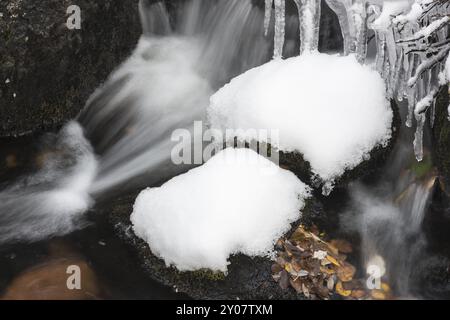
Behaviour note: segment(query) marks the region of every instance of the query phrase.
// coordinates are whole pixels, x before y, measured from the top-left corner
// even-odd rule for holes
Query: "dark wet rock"
[[[448,86],[443,86],[440,91],[435,104],[436,111],[435,122],[432,131],[433,155],[433,159],[437,166],[443,183],[445,187],[447,194],[450,194],[450,122],[448,118],[448,111],[449,101]]]
[[[115,0],[92,1],[80,0],[75,3],[81,8],[81,30],[69,30],[66,25],[67,17],[66,10],[74,2],[67,0],[11,0],[0,1],[0,136],[20,135],[29,132],[56,128],[69,119],[74,117],[81,110],[90,94],[104,81],[108,74],[128,56],[136,44],[141,31],[137,4],[138,0],[127,1]]]
[[[411,276],[412,282],[412,291],[415,296],[427,299],[450,299],[450,260],[448,257],[440,255],[430,255],[419,260],[415,265]]]
[[[443,190],[442,183],[439,178],[437,178],[433,187],[433,195],[430,204],[423,221],[423,229],[427,240],[428,250],[437,253],[447,255],[450,259],[450,249],[447,247],[450,242],[450,196]]]
[[[397,140],[401,124],[401,120],[398,107],[395,101],[391,101],[391,105],[394,115],[392,125],[392,136],[387,146],[377,146],[370,152],[369,159],[364,161],[354,168],[345,172],[345,173],[334,182],[334,190],[345,187],[351,182],[359,178],[364,178],[368,180],[375,180],[379,175],[390,155],[394,147]],[[280,166],[291,171],[299,177],[305,183],[318,189],[322,188],[323,182],[315,178],[311,171],[311,166],[309,162],[305,160],[302,154],[298,152],[292,152],[288,153],[280,152]]]
[[[296,299],[303,298],[292,290],[282,290],[272,277],[271,267],[273,262],[266,258],[252,258],[242,255],[231,256],[227,276],[206,271],[186,272],[180,272],[172,267],[168,268],[162,260],[151,254],[147,244],[133,234],[129,218],[136,195],[116,200],[109,208],[103,209],[108,216],[110,222],[123,240],[127,243],[135,254],[141,259],[143,267],[149,277],[167,286],[174,287],[178,292],[182,292],[193,298],[200,299]]]

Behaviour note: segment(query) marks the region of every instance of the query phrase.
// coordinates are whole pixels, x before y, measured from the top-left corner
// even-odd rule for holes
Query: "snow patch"
[[[323,181],[330,182],[342,175],[347,169],[352,169],[362,162],[372,149],[378,145],[385,145],[390,139],[393,114],[389,102],[386,98],[384,82],[377,72],[359,64],[353,56],[341,57],[315,53],[284,60],[275,60],[247,72],[235,78],[211,97],[208,116],[211,127],[223,131],[227,129],[256,129],[279,130],[280,140],[276,147],[284,151],[299,151],[311,165],[313,173],[318,175]],[[250,137],[238,137],[244,139]]]
[[[300,211],[304,206],[304,201],[309,195],[309,188],[290,172],[282,169],[253,151],[248,149],[234,149],[230,148],[222,151],[212,158],[204,165],[172,179],[158,188],[149,188],[141,192],[136,200],[131,218],[134,232],[149,244],[151,251],[163,259],[167,265],[174,265],[180,270],[196,270],[204,268],[223,271],[227,271],[228,257],[232,254],[241,253],[251,256],[267,256],[272,252],[275,241],[290,229],[290,224],[300,218]],[[268,167],[275,169],[266,174],[261,174]]]

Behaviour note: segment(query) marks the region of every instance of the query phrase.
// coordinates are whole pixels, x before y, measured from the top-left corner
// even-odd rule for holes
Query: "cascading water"
[[[41,169],[36,173],[25,177],[0,192],[0,243],[5,241],[26,240],[33,241],[40,240],[49,235],[63,235],[85,225],[82,215],[92,205],[92,199],[88,191],[97,173],[97,162],[91,146],[83,135],[83,130],[77,122],[69,122],[58,135],[48,135],[42,146],[41,161]]]
[[[194,134],[192,126],[195,120],[203,120],[210,96],[215,88],[222,85],[233,76],[249,68],[260,64],[267,60],[267,52],[270,45],[261,33],[262,12],[254,9],[250,1],[209,1],[195,0],[186,3],[177,19],[177,27],[172,30],[166,9],[161,2],[149,6],[145,0],[140,4],[144,33],[134,53],[91,98],[78,119],[84,128],[100,159],[99,173],[90,190],[94,194],[100,193],[147,172],[163,168],[168,170],[168,175],[173,175],[181,167],[171,167],[170,156],[176,142],[170,140],[174,129],[187,128]],[[160,173],[158,177],[146,176],[146,185],[162,178]]]
[[[404,297],[412,297],[411,287],[412,273],[417,262],[423,257],[426,250],[426,240],[423,234],[422,223],[427,210],[435,178],[432,171],[420,176],[412,170],[415,161],[410,147],[404,139],[399,142],[380,183],[374,187],[367,187],[359,183],[351,187],[349,191],[352,196],[351,210],[343,215],[343,226],[359,233],[361,237],[361,244],[362,262],[369,273],[377,272],[376,276],[383,277],[394,289],[397,295]]]
[[[51,156],[45,159],[46,166],[33,176],[25,178],[0,192],[0,241],[27,240],[32,241],[55,235],[65,234],[83,225],[82,215],[91,205],[93,199],[104,196],[115,188],[121,185],[121,191],[141,184],[150,185],[186,169],[172,164],[170,160],[172,147],[180,141],[171,141],[171,134],[176,129],[185,128],[191,131],[194,120],[202,120],[211,94],[232,77],[250,68],[266,62],[270,57],[271,43],[264,36],[261,26],[264,20],[264,13],[253,6],[251,0],[237,0],[221,1],[199,0],[187,1],[177,14],[175,29],[169,22],[169,16],[164,3],[141,0],[140,5],[143,34],[133,54],[109,78],[103,86],[96,90],[77,119],[66,125],[56,137],[56,148],[49,148]]]
[[[272,44],[264,35],[262,28],[269,34],[270,23],[274,22],[273,58],[281,58],[286,47],[285,30],[290,25],[285,13],[285,0],[265,0],[265,13],[254,8],[251,0],[188,0],[176,16],[177,26],[172,26],[165,7],[161,2],[151,5],[142,0],[140,6],[143,29],[143,35],[131,57],[111,75],[104,85],[93,94],[77,120],[66,125],[58,135],[49,138],[44,167],[37,173],[21,180],[0,192],[0,242],[15,240],[38,240],[48,236],[64,234],[84,225],[82,215],[91,205],[94,200],[115,188],[138,184],[141,177],[149,185],[184,169],[171,164],[170,155],[175,142],[170,140],[173,130],[183,128],[193,131],[192,125],[195,120],[202,120],[211,93],[231,78],[270,59]],[[344,54],[354,54],[361,63],[366,61],[367,49],[368,21],[375,34],[377,53],[375,66],[386,80],[388,97],[408,98],[409,106],[407,124],[411,126],[415,115],[417,125],[414,147],[417,159],[423,159],[423,129],[425,125],[425,111],[433,109],[432,102],[443,66],[443,58],[448,52],[446,45],[447,33],[444,21],[434,23],[405,12],[402,6],[381,6],[382,0],[325,0],[338,17],[344,40]],[[397,178],[409,152],[403,142],[398,148],[383,183],[376,189],[364,189],[358,186],[352,189],[357,216],[352,216],[352,223],[362,235],[363,252],[367,265],[374,264],[386,268],[387,274],[401,295],[409,294],[409,278],[412,262],[425,246],[421,226],[434,177],[421,180],[409,172]],[[294,0],[300,16],[299,36],[301,40],[300,53],[318,50],[321,2],[314,0]],[[431,42],[425,34],[419,39],[419,26],[432,25],[434,29],[426,32],[439,32]],[[428,1],[421,1],[420,10],[430,10]],[[434,52],[419,51],[431,44]],[[418,50],[418,54],[407,55],[405,50]],[[411,0],[401,0],[402,5],[410,6]],[[393,11],[397,20],[393,23]]]

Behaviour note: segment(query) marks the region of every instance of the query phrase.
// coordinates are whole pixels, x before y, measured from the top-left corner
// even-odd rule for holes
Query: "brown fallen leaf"
[[[293,269],[290,263],[286,263],[288,264],[285,264],[284,269],[289,273],[290,273],[294,270]]]
[[[359,280],[354,279],[352,280],[347,282],[343,282],[343,288],[346,290],[365,290],[365,287],[363,283]]]
[[[319,284],[315,287],[314,288],[314,292],[323,299],[329,298],[329,293],[330,293],[327,287],[323,287],[325,286]]]
[[[276,260],[276,263],[280,265],[283,269],[284,267],[287,263],[288,263],[286,259],[283,256],[279,255]]]
[[[280,265],[276,263],[272,265],[271,268],[272,273],[276,274],[277,273],[281,272],[283,269],[281,265],[280,267]]]
[[[280,273],[280,278],[278,282],[280,287],[284,290],[286,290],[289,286],[290,282],[289,281],[290,278],[288,274],[285,270],[282,270]]]
[[[303,268],[302,264],[297,260],[293,260],[291,264],[292,267],[294,271],[298,272],[302,270]]]
[[[390,286],[386,283],[383,282],[381,285],[381,289],[385,292],[389,293],[391,291]]]
[[[340,266],[339,262],[333,257],[331,255],[327,255],[326,258],[328,261],[337,266]]]
[[[340,295],[344,297],[347,297],[351,295],[352,291],[350,290],[345,290],[341,281],[339,281],[336,285],[336,292]]]
[[[298,279],[293,280],[295,279],[290,279],[290,285],[294,288],[297,293],[303,293],[302,287],[302,283],[300,279],[296,278]]]
[[[299,248],[295,246],[291,243],[289,241],[285,241],[284,246],[286,251],[289,255],[290,256],[294,255],[295,256],[300,256],[303,252],[304,250]]]
[[[321,272],[328,275],[332,275],[336,273],[335,269],[329,268],[326,266],[321,266],[320,269]]]
[[[372,289],[371,294],[372,298],[378,300],[386,300],[386,295],[383,291],[379,290],[375,290],[377,289],[373,290]]]
[[[339,251],[340,252],[346,254],[352,253],[353,251],[352,245],[347,241],[342,239],[335,239],[330,241],[331,246],[332,246],[338,249]]]
[[[357,289],[358,290],[353,290],[351,294],[351,297],[356,299],[360,299],[364,298],[367,294],[365,290]]]
[[[330,244],[328,244],[328,248],[326,248],[330,251],[331,251],[332,254],[336,256],[339,256],[339,250],[337,248]]]
[[[337,269],[337,275],[339,279],[343,282],[347,282],[352,280],[354,275],[356,271],[355,267],[350,264],[346,262],[343,262],[341,266]]]

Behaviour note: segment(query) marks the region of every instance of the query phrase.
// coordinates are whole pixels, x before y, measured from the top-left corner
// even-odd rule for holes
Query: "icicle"
[[[359,0],[354,3],[352,7],[352,15],[353,23],[355,30],[355,50],[357,59],[360,63],[364,63],[366,59],[367,53],[367,17],[366,0]]]
[[[414,150],[416,158],[419,162],[423,160],[423,136],[424,126],[426,118],[426,114],[421,114],[417,115],[416,113],[417,126],[415,134],[414,145]]]
[[[377,51],[376,58],[375,62],[376,70],[378,70],[382,77],[384,78],[385,72],[385,65],[386,45],[385,36],[383,33],[375,31],[376,43]]]
[[[412,127],[413,118],[415,105],[416,105],[416,89],[413,87],[409,87],[408,85],[407,89],[408,109],[407,119],[406,122],[406,126],[410,128]],[[415,55],[410,55],[409,58],[409,65],[407,71],[408,71],[407,78],[408,79],[410,79],[416,64],[416,60],[417,60]]]
[[[410,128],[412,127],[413,117],[416,100],[415,97],[415,90],[412,88],[408,88],[407,91],[408,108],[407,119],[405,125]]]
[[[274,49],[274,58],[282,58],[282,54],[285,40],[285,0],[275,0],[275,26]]]
[[[403,98],[403,89],[401,85],[403,81],[402,77],[403,75],[403,63],[404,57],[402,49],[400,48],[397,55],[397,61],[395,65],[395,68],[394,73],[391,78],[392,83],[393,91],[397,93],[397,98],[398,98],[400,102]]]
[[[326,0],[330,8],[335,12],[338,17],[344,41],[344,55],[352,54],[352,53],[356,54],[357,60],[362,63],[365,62],[367,50],[367,17],[366,0]]]
[[[270,24],[272,9],[273,0],[265,0],[265,9],[264,28],[264,33],[267,37]]]
[[[300,42],[300,54],[306,51],[318,51],[319,37],[320,20],[321,10],[321,2],[316,0],[294,0],[297,6],[299,14]]]
[[[335,13],[338,17],[344,42],[344,55],[347,55],[351,53],[351,46],[352,40],[350,28],[349,24],[348,13],[344,4],[341,0],[326,0],[328,5]]]
[[[388,60],[386,66],[388,69],[385,73],[386,75],[390,75],[390,77],[387,77],[388,83],[388,92],[390,97],[392,97],[395,89],[395,83],[393,83],[394,79],[393,78],[395,72],[397,59],[397,49],[393,33],[393,30],[389,30],[385,33],[386,45],[387,56]]]
[[[421,77],[416,85],[417,96],[422,100],[417,102],[414,112],[417,124],[413,145],[416,158],[419,162],[423,160],[423,135],[424,127],[426,120],[426,110],[430,105],[434,97],[433,93],[429,95],[425,95],[425,87],[426,85],[424,77]]]
[[[434,127],[436,112],[436,101],[435,99],[432,103],[430,111],[430,125],[432,129]]]

